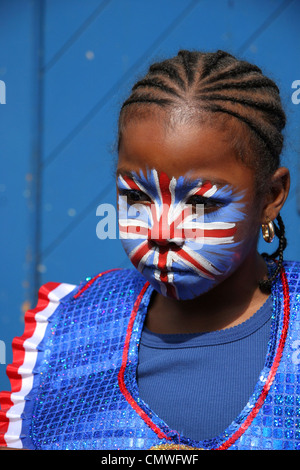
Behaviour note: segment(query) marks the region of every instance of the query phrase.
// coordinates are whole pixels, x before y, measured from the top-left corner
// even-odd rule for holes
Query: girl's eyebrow
[[[118,169],[116,170],[116,174],[117,178],[119,176],[127,176],[132,179],[135,177],[136,177],[136,173],[132,171],[125,170],[121,168],[122,169]]]
[[[209,177],[211,176],[201,177],[202,176],[197,177],[193,177],[189,175],[185,175],[187,176],[183,176],[184,180],[189,184],[195,184],[200,181],[204,182],[208,182],[212,184],[212,185],[221,186],[233,186],[228,181],[221,179],[217,179],[213,176]]]
[[[210,182],[213,186],[214,185],[221,187],[227,186],[231,187],[232,186],[228,181],[221,179],[215,179],[215,177],[209,177],[209,176],[204,178],[200,177],[201,176],[195,178],[188,175],[182,176],[184,182],[190,185],[195,184],[195,185],[200,181],[206,182]],[[135,171],[131,171],[124,169],[121,168],[116,170],[116,177],[121,176],[126,176],[132,179],[140,178],[139,177],[139,176]],[[178,177],[177,180],[178,182]]]

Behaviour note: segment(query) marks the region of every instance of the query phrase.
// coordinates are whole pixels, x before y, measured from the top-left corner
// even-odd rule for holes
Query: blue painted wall
[[[97,218],[96,209],[100,203],[115,203],[113,172],[116,156],[113,152],[119,107],[135,80],[144,73],[150,63],[176,53],[181,48],[208,50],[223,49],[257,64],[279,84],[288,118],[284,163],[290,167],[292,175],[292,189],[283,213],[289,241],[286,257],[300,260],[299,186],[300,106],[292,102],[292,83],[300,78],[299,62],[300,52],[300,2],[295,0],[65,0],[0,0],[0,79],[6,84],[6,104],[0,104],[0,258],[1,266],[0,287],[0,389],[9,388],[4,368],[12,361],[11,342],[13,337],[22,334],[24,310],[35,304],[38,286],[49,281],[75,283],[106,268],[130,265],[118,240],[99,240],[96,235]]]

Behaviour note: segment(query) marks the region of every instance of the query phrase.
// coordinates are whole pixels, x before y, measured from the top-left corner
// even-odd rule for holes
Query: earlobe
[[[268,194],[266,196],[266,202],[263,210],[261,224],[268,222],[266,221],[271,221],[275,220],[283,207],[288,195],[290,187],[290,174],[288,169],[284,167],[281,167],[276,170],[271,179],[270,182]]]
[[[262,234],[263,238],[267,243],[271,243],[274,239],[275,235],[275,230],[274,225],[272,221],[268,221],[267,223],[263,223],[262,226]]]
[[[267,280],[263,280],[259,282],[260,289],[264,292],[270,293],[272,284],[281,270],[283,265],[283,253],[287,245],[287,240],[285,234],[285,227],[280,212],[288,196],[290,185],[290,175],[288,169],[280,167],[273,175],[270,181],[268,192],[266,196],[264,209],[262,215],[262,232],[264,240],[269,243],[273,240],[275,235],[278,237],[279,244],[275,252],[270,255],[266,253],[261,254],[269,259],[275,259],[278,257],[275,270],[271,276]]]

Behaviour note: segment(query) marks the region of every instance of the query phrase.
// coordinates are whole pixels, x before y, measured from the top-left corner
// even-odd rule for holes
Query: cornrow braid
[[[252,151],[245,151],[245,145],[242,149],[244,139],[233,140],[238,147],[238,153],[243,162],[255,170],[258,188],[257,193],[264,190],[266,181],[280,165],[280,157],[283,145],[283,137],[282,132],[286,123],[286,117],[282,107],[278,87],[274,81],[263,75],[262,70],[257,66],[236,58],[232,55],[221,50],[211,53],[181,50],[176,57],[158,62],[151,65],[146,76],[135,84],[132,89],[132,93],[122,106],[119,119],[119,146],[122,138],[122,130],[128,121],[136,117],[139,110],[148,113],[152,106],[167,110],[174,109],[184,105],[190,107],[193,113],[203,113],[216,119],[220,117],[240,122],[244,130],[248,130],[249,145]],[[281,269],[286,242],[284,225],[279,215],[277,221],[276,234],[279,238],[279,247],[272,256],[279,258],[276,270],[269,281],[262,281],[261,288],[267,289]]]
[[[259,125],[254,120],[248,119],[250,118],[239,113],[228,109],[225,110],[224,106],[213,104],[209,105],[211,106],[204,106],[201,108],[210,112],[226,112],[227,114],[237,118],[244,123],[253,131],[264,141],[264,145],[270,154],[274,154],[275,166],[278,167],[279,163],[279,156],[276,152],[276,148],[278,145],[282,145],[282,138],[281,134],[271,132],[271,129],[269,134],[264,134]]]
[[[209,77],[210,84],[211,83],[216,82],[225,79],[241,77],[243,75],[248,74],[251,72],[257,72],[261,74],[262,73],[261,69],[257,66],[249,63],[247,62],[241,61],[238,65],[234,64],[233,66],[229,67],[224,71],[219,72],[215,75]],[[204,76],[202,75],[204,79],[206,74],[204,74]]]
[[[171,100],[167,99],[159,98],[152,97],[152,96],[148,94],[146,94],[139,96],[131,97],[126,100],[123,105],[124,107],[129,105],[132,104],[140,103],[149,104],[153,104],[153,103],[163,107],[167,105],[171,104]]]
[[[182,58],[182,62],[189,86],[193,83],[195,76],[196,67],[198,60],[198,58],[197,53],[192,52],[188,51],[179,51],[178,56]]]
[[[259,110],[264,112],[269,113],[271,120],[274,115],[274,125],[278,124],[277,128],[281,131],[285,125],[285,114],[282,110],[278,110],[274,104],[275,103],[258,100],[253,99],[245,97],[243,99],[235,97],[222,95],[223,94],[218,94],[214,93],[213,95],[199,95],[199,99],[201,96],[201,100],[215,100],[228,101],[241,104],[249,107],[254,106]]]
[[[254,78],[247,81],[243,82],[234,81],[230,83],[221,83],[210,87],[204,88],[201,89],[202,92],[210,91],[216,91],[228,89],[237,89],[242,88],[240,89],[259,88],[267,87],[274,88],[278,92],[278,88],[276,84],[269,79],[265,77],[264,77],[261,79]]]
[[[154,75],[152,74],[157,74],[164,75],[168,78],[173,80],[174,84],[175,83],[182,88],[185,89],[185,83],[178,72],[178,71],[173,65],[168,62],[170,61],[165,61],[161,63],[153,64],[149,69],[149,74]]]
[[[203,56],[202,70],[201,74],[201,78],[202,80],[206,77],[212,74],[214,71],[218,69],[218,63],[223,59],[229,58],[233,58],[233,56],[232,56],[226,52],[219,50],[215,53],[208,53]],[[185,52],[186,51],[182,51],[183,56]]]
[[[133,91],[141,87],[149,87],[158,88],[162,90],[162,91],[166,91],[167,93],[172,94],[178,97],[180,97],[179,93],[172,87],[167,85],[164,81],[158,78],[155,77],[147,79],[144,79],[138,82],[134,85],[132,89]]]
[[[278,166],[283,143],[281,132],[285,125],[286,119],[281,105],[278,86],[273,81],[263,75],[260,68],[245,61],[240,61],[230,54],[220,50],[214,53],[191,52],[181,49],[176,57],[151,65],[146,76],[133,86],[131,96],[126,100],[121,109],[119,124],[119,130],[122,126],[124,111],[129,105],[140,103],[157,105],[163,108],[175,106],[180,106],[180,103],[193,104],[193,109],[213,114],[217,113],[234,117],[245,124],[251,130],[251,134],[259,146],[264,152],[259,151],[262,164],[258,166],[262,169],[267,168],[269,173],[273,172]],[[147,99],[142,99],[145,94]],[[126,117],[131,114],[126,112]]]

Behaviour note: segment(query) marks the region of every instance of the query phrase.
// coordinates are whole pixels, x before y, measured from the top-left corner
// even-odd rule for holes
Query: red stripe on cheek
[[[224,238],[232,236],[236,233],[236,227],[234,227],[230,229],[219,229],[203,230],[203,237],[212,238]]]
[[[131,258],[131,261],[136,268],[137,268],[141,260],[149,250],[148,241],[144,241],[140,246],[139,249],[135,252]]]

